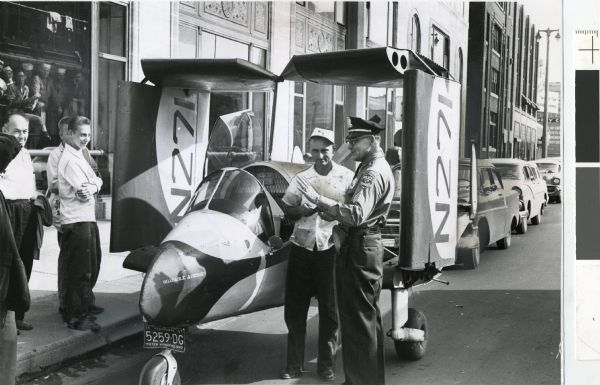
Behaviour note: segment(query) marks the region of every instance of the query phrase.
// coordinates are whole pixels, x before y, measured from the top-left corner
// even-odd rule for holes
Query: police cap
[[[379,135],[384,128],[381,124],[378,124],[381,120],[378,115],[375,115],[368,120],[365,120],[361,118],[355,117],[348,117],[348,125],[349,123],[348,134],[345,140],[351,140],[362,136],[369,135]]]

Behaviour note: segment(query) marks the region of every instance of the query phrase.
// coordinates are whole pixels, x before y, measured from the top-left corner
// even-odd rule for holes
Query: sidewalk
[[[34,261],[32,274],[29,285],[32,299],[31,308],[24,319],[35,327],[32,331],[22,331],[18,338],[17,375],[38,371],[43,368],[86,353],[133,334],[141,331],[143,326],[138,307],[138,296],[143,274],[122,268],[122,262],[128,253],[109,253],[110,229],[110,221],[98,221],[103,255],[99,280],[94,290],[97,305],[102,307],[106,310],[96,318],[102,329],[99,333],[71,330],[65,326],[58,311],[57,284],[57,263],[59,251],[55,227],[46,227],[43,244],[40,254],[40,260]]]

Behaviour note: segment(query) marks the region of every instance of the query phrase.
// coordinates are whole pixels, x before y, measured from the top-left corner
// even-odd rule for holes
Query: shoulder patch
[[[360,185],[364,188],[369,188],[373,185],[375,178],[375,174],[371,172],[366,172],[368,173],[363,174],[360,179]]]

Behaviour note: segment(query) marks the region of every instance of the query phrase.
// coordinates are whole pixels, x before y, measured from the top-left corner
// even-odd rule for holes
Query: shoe
[[[280,374],[280,378],[283,379],[291,379],[296,378],[302,376],[302,372],[301,369],[297,369],[289,370],[291,369],[286,369],[286,371]]]
[[[81,331],[90,330],[93,332],[97,332],[101,330],[101,327],[95,322],[88,317],[84,317],[76,319],[67,322],[67,326],[68,328]]]
[[[335,379],[335,372],[331,369],[327,369],[323,370],[319,370],[318,372],[318,374],[323,380],[328,381],[334,381]]]
[[[90,314],[94,314],[96,315],[101,313],[104,312],[104,308],[95,305],[91,305],[89,308],[89,312]]]
[[[28,331],[33,329],[33,326],[29,323],[22,320],[16,320],[16,325],[18,330],[21,330]]]

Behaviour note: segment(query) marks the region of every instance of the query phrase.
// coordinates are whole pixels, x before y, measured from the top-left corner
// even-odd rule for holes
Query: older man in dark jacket
[[[25,269],[18,252],[12,229],[4,196],[0,190],[0,374],[0,385],[15,385],[17,348],[16,339],[17,332],[15,321],[15,311],[24,312],[28,310],[30,305],[30,297]],[[18,142],[13,136],[0,134],[0,173],[4,172],[7,165],[11,162],[21,149]]]

